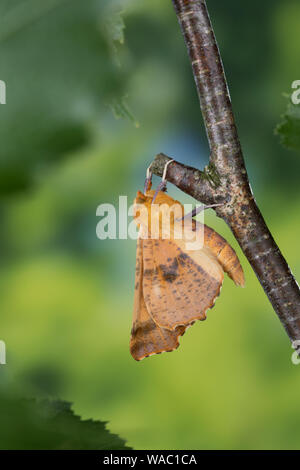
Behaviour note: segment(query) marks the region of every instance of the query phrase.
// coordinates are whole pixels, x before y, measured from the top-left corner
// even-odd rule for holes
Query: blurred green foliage
[[[128,450],[123,440],[105,430],[105,423],[89,420],[83,421],[71,411],[70,403],[65,402],[44,400],[39,402],[32,400],[22,400],[6,396],[1,394],[0,399],[1,426],[0,431],[0,450],[6,450],[21,449],[25,450],[29,449],[40,450],[78,450],[83,449],[90,450],[111,449]]]
[[[300,152],[300,106],[294,104],[290,102],[285,113],[282,117],[282,121],[275,129],[276,133],[280,136],[282,144],[288,148]]]
[[[7,105],[0,111],[0,139],[2,143],[0,153],[0,191],[4,193],[27,187],[36,178],[38,173],[45,171],[50,162],[60,160],[71,152],[88,143],[91,120],[101,116],[102,108],[109,105],[112,100],[121,95],[126,83],[126,71],[124,67],[121,72],[115,56],[115,42],[123,42],[122,23],[119,16],[108,7],[108,3],[95,0],[84,2],[77,0],[47,0],[43,2],[36,0],[16,0],[8,2],[1,1],[0,40],[1,70],[1,79],[7,83]]]
[[[225,224],[211,213],[206,214],[206,223],[223,235],[238,250],[246,275],[246,289],[238,289],[226,278],[221,295],[206,321],[193,326],[184,337],[178,350],[136,363],[129,354],[135,259],[135,242],[130,240],[97,240],[95,232],[97,222],[96,207],[103,202],[118,204],[119,195],[128,195],[130,202],[144,183],[145,170],[155,154],[162,151],[181,161],[200,167],[207,163],[208,150],[189,62],[171,1],[151,0],[94,0],[78,1],[0,0],[0,78],[7,83],[7,105],[0,105],[0,220],[0,337],[7,345],[7,365],[0,367],[0,387],[4,395],[11,387],[19,394],[41,398],[58,398],[72,402],[75,413],[85,420],[106,420],[110,430],[128,440],[130,446],[143,449],[280,448],[299,448],[299,412],[298,401],[299,368],[291,363],[292,348],[258,282]],[[300,255],[298,250],[300,197],[298,189],[299,155],[281,147],[273,131],[286,105],[283,94],[299,76],[299,2],[295,0],[271,0],[247,2],[210,0],[208,5],[224,61],[246,161],[257,200],[274,235],[296,276],[300,274]],[[184,202],[191,200],[170,186],[169,193]],[[111,107],[120,114],[128,114],[134,118],[115,119]]]

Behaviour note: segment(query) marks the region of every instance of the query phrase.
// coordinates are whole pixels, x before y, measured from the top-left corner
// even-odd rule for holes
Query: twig
[[[300,290],[285,260],[271,234],[257,206],[250,187],[233,114],[231,102],[221,59],[207,9],[205,0],[172,0],[184,37],[192,66],[211,151],[210,162],[203,172],[176,162],[169,165],[167,179],[189,195],[206,204],[224,202],[223,206],[216,208],[217,215],[226,221],[251,265],[281,322],[285,328],[292,342],[299,341],[295,346],[300,345]],[[161,176],[164,167],[169,158],[160,153],[155,159],[152,168],[153,173]]]

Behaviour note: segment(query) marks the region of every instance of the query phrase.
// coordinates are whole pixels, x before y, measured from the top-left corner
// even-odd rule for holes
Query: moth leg
[[[166,179],[167,171],[169,164],[173,162],[175,160],[171,159],[173,160],[169,160],[165,165],[163,173],[162,179],[157,188],[153,197],[152,204],[153,204],[156,198],[159,191],[165,191],[166,189],[167,182]]]
[[[146,173],[146,177],[144,185],[144,194],[151,189],[152,183],[152,174],[153,176],[152,169],[152,162],[151,164],[147,169]]]

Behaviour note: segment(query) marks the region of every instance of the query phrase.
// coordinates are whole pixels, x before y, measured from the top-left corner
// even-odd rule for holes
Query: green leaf
[[[286,113],[282,117],[282,122],[275,128],[275,133],[279,135],[282,144],[289,149],[293,150],[300,151],[300,105],[295,105],[289,102]]]
[[[112,100],[111,107],[112,111],[116,119],[126,118],[128,119],[138,128],[140,125],[132,113],[127,102],[127,98],[126,96],[121,99],[117,99],[113,101]]]
[[[24,449],[43,450],[61,450],[78,450],[82,449],[87,450],[99,450],[101,449],[112,450],[118,449],[125,450],[131,449],[126,446],[124,441],[116,435],[110,433],[106,428],[106,422],[87,420],[83,420],[74,414],[69,403],[62,401],[54,401],[44,400],[40,401],[23,399],[17,399],[0,394],[0,413],[1,417],[0,436],[0,450],[9,450],[13,449],[20,450]]]
[[[6,105],[0,105],[0,194],[8,193],[28,187],[36,178],[36,174],[47,169],[49,165],[67,156],[75,150],[88,144],[91,139],[90,130],[93,122],[101,123],[101,117],[107,114],[111,102],[124,96],[126,89],[126,72],[116,60],[116,50],[112,45],[123,41],[123,24],[120,16],[113,6],[117,8],[118,2],[111,0],[110,5],[102,0],[33,0],[12,0],[0,3],[0,48],[1,64],[0,79],[6,82]]]

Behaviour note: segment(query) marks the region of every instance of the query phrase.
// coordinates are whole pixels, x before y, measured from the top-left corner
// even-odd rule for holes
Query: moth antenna
[[[161,182],[159,184],[156,190],[152,200],[152,204],[153,204],[156,198],[159,191],[162,191],[166,189],[167,180],[166,182],[166,180],[167,170],[170,163],[174,162],[173,158],[172,160],[171,158],[165,165]]]
[[[188,218],[192,218],[196,216],[198,214],[207,209],[216,207],[221,206],[224,204],[222,203],[216,203],[218,204],[204,205],[204,204],[195,208],[190,212],[186,214],[181,218],[176,219],[176,220],[181,221]]]

